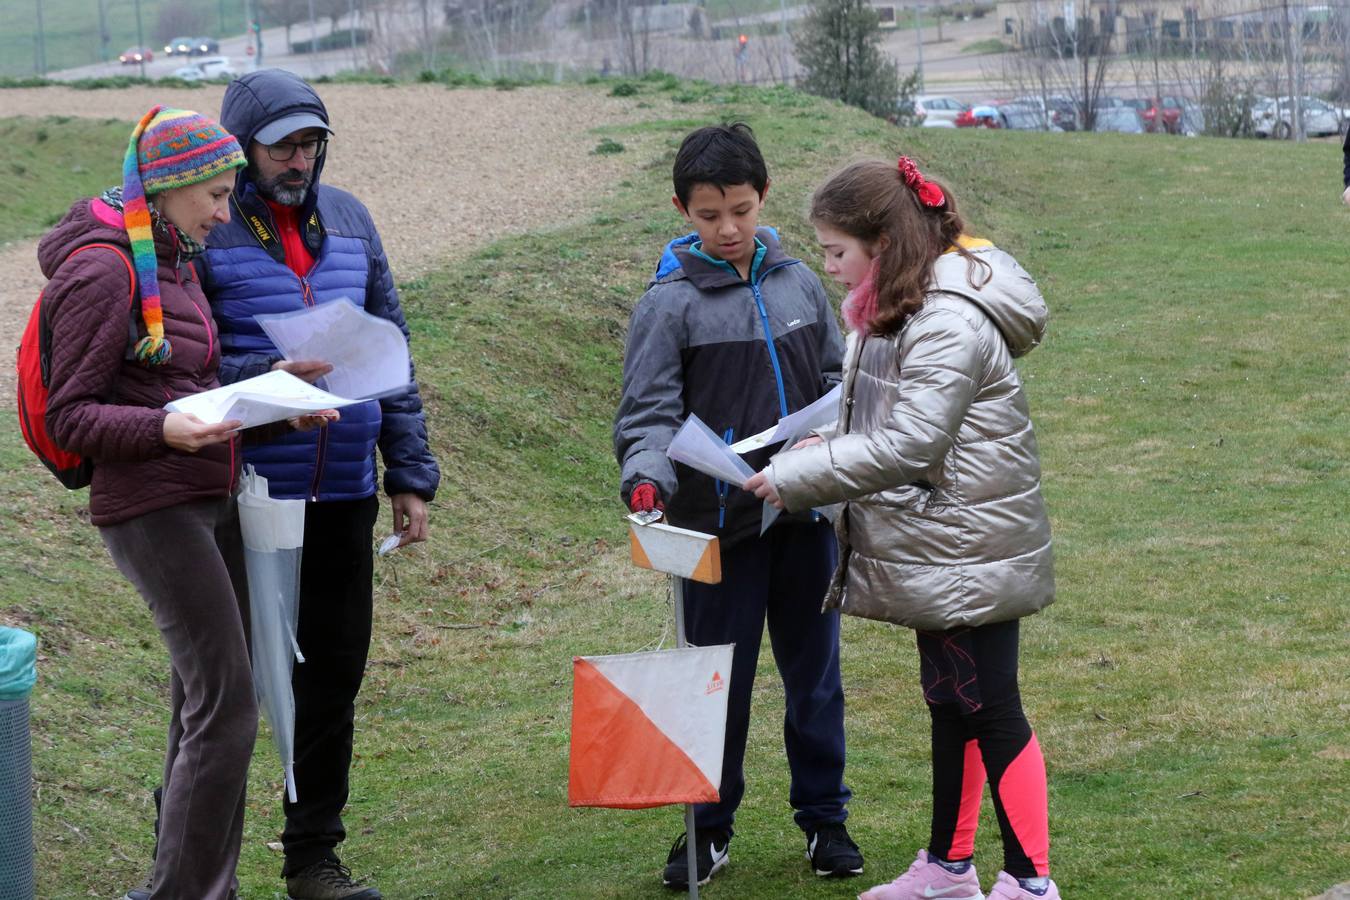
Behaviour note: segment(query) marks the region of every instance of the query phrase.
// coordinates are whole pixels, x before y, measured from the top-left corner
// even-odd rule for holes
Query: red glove
[[[651,483],[643,482],[634,487],[630,495],[629,507],[632,512],[646,512],[654,509],[664,511],[665,507],[655,486]]]

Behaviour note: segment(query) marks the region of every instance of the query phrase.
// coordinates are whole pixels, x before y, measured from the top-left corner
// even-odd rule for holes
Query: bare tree
[[[291,30],[294,25],[308,20],[308,5],[306,0],[255,0],[260,20],[264,27],[284,25],[286,46],[290,47],[292,35]]]
[[[183,0],[172,0],[160,8],[154,33],[156,42],[162,43],[179,36],[193,36],[201,34],[205,31],[205,16],[202,9]]]
[[[1044,112],[1043,128],[1052,125],[1050,111],[1056,98],[1067,98],[1075,113],[1075,126],[1091,131],[1094,126],[1109,74],[1115,63],[1114,45],[1115,17],[1114,4],[1102,4],[1099,8],[1104,14],[1094,18],[1092,4],[1087,0],[1081,16],[1067,21],[1063,16],[1043,15],[1041,4],[1035,4],[1037,19],[1023,25],[1021,40],[1023,52],[1003,54],[999,60],[1003,80],[1020,94],[1037,97]]]
[[[616,0],[616,23],[619,31],[623,68],[626,73],[632,75],[643,75],[650,69],[651,41],[650,18],[647,6],[638,4],[633,0]]]

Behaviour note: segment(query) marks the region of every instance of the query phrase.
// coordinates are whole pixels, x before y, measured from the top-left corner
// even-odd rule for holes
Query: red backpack
[[[18,374],[17,395],[19,424],[25,441],[34,454],[68,489],[78,489],[89,485],[92,478],[93,461],[76,453],[62,449],[51,437],[46,426],[46,415],[50,384],[52,332],[41,291],[32,309],[18,349],[16,369]],[[104,248],[114,251],[126,266],[130,282],[128,305],[129,311],[135,308],[136,286],[134,269],[126,254],[115,245],[104,243],[91,243],[78,248],[67,259],[89,249]]]

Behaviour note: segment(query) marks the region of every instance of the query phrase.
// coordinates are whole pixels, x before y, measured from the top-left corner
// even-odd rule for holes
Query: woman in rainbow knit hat
[[[235,495],[239,465],[239,421],[210,424],[163,408],[171,400],[218,386],[219,347],[216,329],[191,264],[214,226],[229,220],[229,201],[236,170],[246,164],[239,143],[216,122],[195,112],[155,106],[139,121],[128,144],[121,186],[76,203],[38,245],[39,263],[49,281],[42,299],[53,336],[47,426],[58,445],[94,460],[89,514],[114,562],[147,602],[171,660],[171,715],[155,860],[149,883],[132,897],[222,900],[236,895],[247,769],[256,737],[257,713],[247,644],[248,600]],[[337,413],[327,412],[288,424],[308,428]]]

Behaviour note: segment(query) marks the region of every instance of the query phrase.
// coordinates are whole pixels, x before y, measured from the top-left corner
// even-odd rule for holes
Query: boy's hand
[[[783,510],[785,507],[773,483],[768,476],[768,468],[754,475],[744,483],[743,489],[754,494],[759,498],[770,503],[779,510]]]
[[[654,509],[664,511],[665,507],[654,484],[647,482],[643,482],[635,486],[630,495],[629,507],[631,512],[647,512]]]
[[[824,442],[823,438],[815,435],[811,435],[795,443],[789,450],[796,450],[815,445]]]

